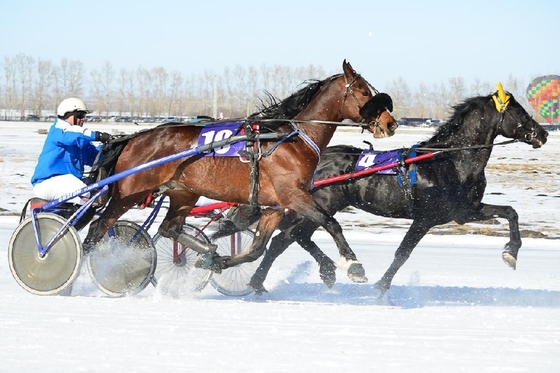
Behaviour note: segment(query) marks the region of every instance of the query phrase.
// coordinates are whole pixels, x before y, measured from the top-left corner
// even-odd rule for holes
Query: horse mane
[[[341,74],[337,74],[321,81],[317,80],[308,80],[304,82],[305,86],[300,89],[285,99],[281,100],[276,97],[269,92],[265,92],[265,99],[260,100],[259,111],[249,116],[249,119],[281,119],[278,121],[273,121],[265,122],[260,126],[268,129],[273,130],[286,123],[285,119],[291,119],[305,109],[311,100],[316,94],[322,86],[328,82],[341,76]]]
[[[443,144],[453,134],[461,128],[467,115],[478,109],[482,109],[492,100],[491,95],[486,96],[477,96],[465,99],[465,100],[451,107],[452,113],[448,120],[440,126],[433,137],[418,144],[421,147],[430,144],[438,143],[439,144]]]

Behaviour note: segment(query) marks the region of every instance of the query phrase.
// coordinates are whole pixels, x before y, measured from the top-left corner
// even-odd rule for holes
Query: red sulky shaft
[[[398,166],[398,162],[394,162],[389,164],[362,170],[353,173],[349,173],[320,180],[314,181],[313,186],[314,187],[331,184],[336,182],[350,180],[388,169],[393,168]],[[408,164],[431,158],[436,154],[432,152],[405,159],[405,164]]]

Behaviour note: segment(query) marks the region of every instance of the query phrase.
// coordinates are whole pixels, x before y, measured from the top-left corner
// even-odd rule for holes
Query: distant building
[[[412,126],[416,127],[421,126],[426,127],[424,126],[429,126],[432,121],[432,118],[412,117],[404,117],[399,120],[399,124],[405,126]]]

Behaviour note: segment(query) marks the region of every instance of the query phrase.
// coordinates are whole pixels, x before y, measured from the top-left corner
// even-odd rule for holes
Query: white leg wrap
[[[341,269],[348,270],[351,265],[355,263],[359,263],[359,261],[355,260],[348,260],[342,256],[340,256],[340,257],[335,263],[336,267]]]

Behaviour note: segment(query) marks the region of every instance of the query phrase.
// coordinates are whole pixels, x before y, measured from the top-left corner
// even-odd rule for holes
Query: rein
[[[499,143],[495,143],[486,145],[476,145],[467,147],[451,148],[428,148],[424,147],[420,148],[408,148],[413,149],[416,151],[427,152],[443,152],[458,151],[482,149],[487,148],[491,148],[495,146],[500,146],[509,144],[514,143],[518,141],[516,138],[511,140],[505,141]]]
[[[302,123],[309,123],[324,124],[340,126],[355,127],[364,127],[366,126],[362,123],[353,122],[338,122],[334,121],[314,120],[296,120],[297,122]],[[281,121],[288,122],[292,122],[295,120],[291,119],[258,119],[253,121],[258,122],[277,122]]]

